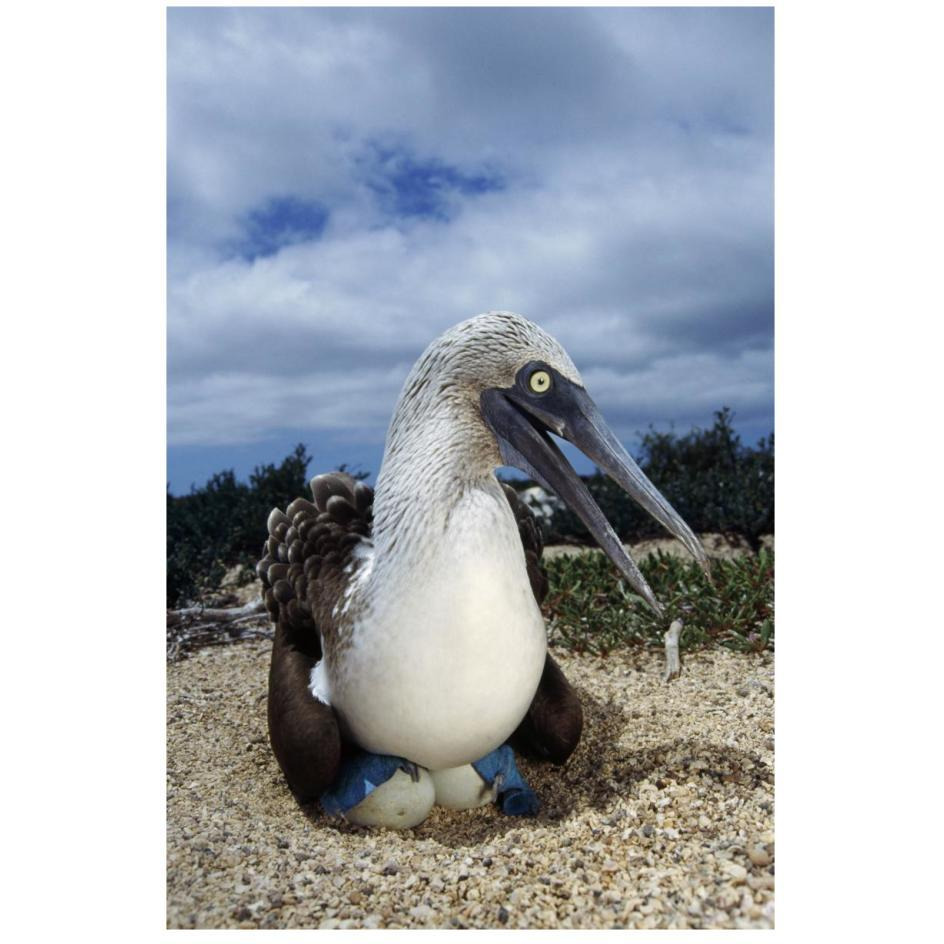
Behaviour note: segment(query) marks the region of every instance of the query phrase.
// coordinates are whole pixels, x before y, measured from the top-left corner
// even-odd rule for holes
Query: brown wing
[[[524,752],[558,764],[564,763],[576,747],[582,733],[583,715],[579,698],[555,661],[548,652],[539,686],[528,712],[510,740],[514,747]],[[539,525],[532,512],[511,487],[504,484],[504,489],[519,526],[531,586],[538,603],[542,603],[548,591],[548,581],[540,562],[543,551],[543,542]]]
[[[330,612],[343,588],[344,572],[354,546],[371,533],[373,490],[344,473],[337,472],[315,477],[311,483],[313,503],[299,497],[283,511],[274,508],[268,519],[269,534],[257,570],[263,585],[263,599],[276,627],[269,678],[268,720],[271,745],[292,792],[303,802],[315,801],[331,784],[337,775],[342,747],[335,711],[313,697],[309,689],[311,669],[322,657],[322,638],[332,631]]]
[[[337,472],[314,477],[310,484],[314,502],[299,497],[284,510],[274,509],[268,519],[269,536],[263,547],[263,557],[256,566],[262,582],[264,601],[271,618],[286,628],[295,644],[316,659],[320,659],[322,635],[331,631],[330,615],[338,596],[343,590],[343,571],[350,559],[352,548],[369,535],[372,521],[373,490],[345,473]]]

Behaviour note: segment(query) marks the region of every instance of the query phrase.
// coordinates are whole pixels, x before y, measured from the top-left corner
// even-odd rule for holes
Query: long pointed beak
[[[571,429],[565,427],[563,435],[597,465],[668,531],[681,541],[707,574],[709,570],[708,559],[700,542],[683,519],[651,482],[608,427],[595,404],[583,388],[574,386],[574,398],[577,408],[574,412]]]
[[[554,389],[543,396],[532,396],[518,388],[486,390],[481,397],[483,415],[498,440],[503,462],[520,469],[551,490],[575,512],[629,583],[661,617],[662,609],[653,592],[584,484],[546,432],[552,431],[571,442],[593,461],[688,549],[707,573],[708,561],[702,546],[689,527],[649,480],[612,433],[593,401],[584,389],[554,372]]]

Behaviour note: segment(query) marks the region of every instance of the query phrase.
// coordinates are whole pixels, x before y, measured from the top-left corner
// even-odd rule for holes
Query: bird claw
[[[504,774],[498,773],[494,778],[491,789],[491,802],[497,802],[498,797],[505,780]]]
[[[399,768],[409,775],[413,783],[419,782],[420,776],[418,765],[412,762],[404,761]]]
[[[664,636],[664,640],[666,660],[666,666],[662,680],[666,683],[679,677],[681,672],[679,649],[679,639],[683,624],[681,620],[675,619]]]

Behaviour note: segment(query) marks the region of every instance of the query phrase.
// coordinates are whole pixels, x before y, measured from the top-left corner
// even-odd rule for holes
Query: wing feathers
[[[329,625],[316,625],[313,614],[329,614],[342,588],[342,572],[350,557],[351,549],[371,532],[373,490],[344,473],[336,472],[317,476],[309,483],[314,501],[299,497],[292,501],[285,510],[273,509],[267,520],[268,535],[256,570],[263,583],[263,596],[272,620],[284,622],[299,644],[320,655],[320,634],[331,630]]]

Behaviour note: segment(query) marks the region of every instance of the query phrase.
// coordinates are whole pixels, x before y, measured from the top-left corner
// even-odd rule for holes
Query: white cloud
[[[462,318],[493,307],[515,309],[545,325],[567,347],[605,413],[633,430],[652,422],[705,420],[723,403],[751,416],[770,415],[772,399],[772,16],[756,11],[358,9],[208,10],[169,10],[169,437],[171,445],[253,441],[285,425],[319,430],[361,429],[365,443],[381,437],[405,372],[432,337]],[[488,166],[503,176],[504,190],[450,195],[451,219],[391,218],[367,185],[371,148],[378,142],[404,149],[418,161],[440,160],[471,175]],[[248,211],[279,194],[319,201],[331,211],[323,237],[253,261],[226,257]]]

